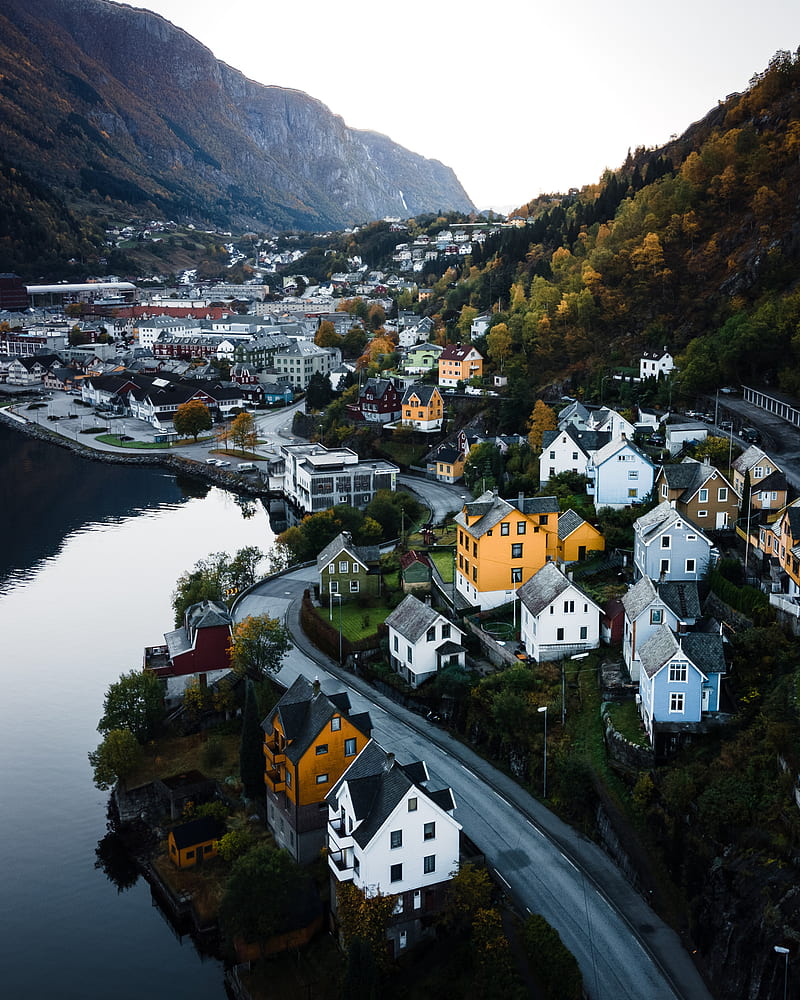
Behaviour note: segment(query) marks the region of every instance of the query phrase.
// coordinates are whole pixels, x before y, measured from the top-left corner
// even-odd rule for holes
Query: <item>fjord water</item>
[[[224,997],[222,964],[199,956],[189,938],[178,939],[152,902],[149,887],[143,879],[120,891],[97,864],[97,847],[106,834],[108,793],[95,789],[86,753],[100,742],[96,728],[106,689],[123,672],[140,666],[144,645],[157,643],[172,624],[170,597],[177,576],[207,554],[253,544],[267,550],[273,536],[262,504],[241,504],[233,495],[192,480],[183,482],[157,468],[110,465],[86,461],[65,450],[30,439],[0,424],[0,825],[4,850],[0,878],[0,963],[3,995],[17,999],[53,996],[61,1000],[192,996],[195,1000]]]

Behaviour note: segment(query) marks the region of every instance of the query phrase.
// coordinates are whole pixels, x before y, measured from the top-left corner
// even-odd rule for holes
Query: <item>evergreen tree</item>
[[[263,790],[264,761],[262,748],[264,735],[259,721],[256,694],[252,680],[248,678],[245,685],[245,696],[240,743],[240,775],[246,796],[251,799],[259,798]]]

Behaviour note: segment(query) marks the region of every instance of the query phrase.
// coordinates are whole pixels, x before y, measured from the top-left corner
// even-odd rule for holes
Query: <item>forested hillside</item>
[[[528,218],[527,225],[502,231],[485,242],[459,274],[451,270],[435,284],[436,297],[427,309],[455,329],[466,332],[471,315],[491,308],[496,314],[485,346],[496,361],[503,357],[509,381],[509,412],[530,412],[532,395],[552,383],[594,387],[611,367],[635,364],[642,350],[667,348],[680,357],[679,391],[690,392],[748,378],[764,381],[792,392],[800,392],[800,296],[796,288],[800,247],[800,57],[780,51],[744,94],[732,95],[680,137],[659,150],[637,149],[619,170],[607,173],[598,184],[561,196],[539,198],[515,213]]]

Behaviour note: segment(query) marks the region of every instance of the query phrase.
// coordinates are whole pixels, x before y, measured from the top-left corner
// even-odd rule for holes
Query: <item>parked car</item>
[[[760,434],[757,429],[750,427],[744,427],[741,432],[741,437],[749,443],[754,444],[760,442]]]

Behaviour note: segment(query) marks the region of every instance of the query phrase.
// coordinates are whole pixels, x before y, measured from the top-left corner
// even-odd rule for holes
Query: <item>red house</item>
[[[402,411],[402,396],[392,381],[387,379],[369,378],[360,391],[358,401],[348,405],[351,417],[371,422],[387,423],[399,419]]]
[[[165,699],[168,709],[181,701],[185,688],[196,679],[203,687],[213,683],[230,671],[230,656],[229,652],[232,618],[226,606],[219,602],[205,600],[187,609],[182,627],[164,635],[165,645],[145,647],[144,668],[153,670],[166,686]]]

